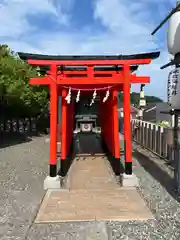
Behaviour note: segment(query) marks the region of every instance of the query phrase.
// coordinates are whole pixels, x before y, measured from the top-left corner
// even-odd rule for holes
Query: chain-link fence
[[[161,158],[165,159],[170,163],[172,163],[174,154],[173,153],[173,128],[163,127],[153,123],[143,121],[135,119],[133,119],[132,122],[132,135],[133,139],[145,148],[157,155]]]

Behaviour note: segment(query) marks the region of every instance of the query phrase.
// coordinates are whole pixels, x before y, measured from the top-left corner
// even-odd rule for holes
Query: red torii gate
[[[73,89],[84,89],[85,94],[90,89],[109,88],[110,86],[111,92],[108,101],[104,103],[100,102],[100,115],[102,134],[103,139],[108,149],[116,161],[120,161],[119,125],[118,118],[118,92],[123,91],[124,99],[124,129],[125,151],[125,174],[132,175],[132,158],[131,135],[130,106],[130,90],[131,84],[137,83],[140,84],[146,84],[150,82],[150,77],[146,76],[136,76],[136,74],[131,74],[131,67],[135,65],[149,64],[153,58],[157,58],[160,53],[150,53],[148,54],[139,54],[143,57],[141,59],[135,58],[139,55],[134,55],[132,58],[120,59],[117,56],[104,58],[97,60],[91,56],[91,59],[85,56],[83,57],[79,56],[69,60],[65,58],[62,60],[54,60],[46,58],[46,60],[30,59],[36,55],[27,54],[28,64],[40,66],[49,66],[50,68],[46,76],[37,78],[30,78],[30,84],[35,85],[48,85],[50,90],[50,158],[49,162],[50,168],[50,177],[56,177],[57,173],[57,154],[58,108],[58,96],[62,96],[62,107],[61,111],[62,116],[61,129],[61,175],[64,176],[64,165],[70,150],[70,147],[72,143],[73,135],[74,114],[73,101],[69,104],[65,101],[68,91],[68,87]],[[64,66],[85,66],[86,70],[63,70]],[[116,66],[116,70],[94,70],[98,66]],[[19,57],[23,58],[23,53],[19,53]],[[62,66],[60,70],[58,70],[58,66]],[[117,66],[121,66],[120,70]],[[102,92],[100,95],[102,100]]]

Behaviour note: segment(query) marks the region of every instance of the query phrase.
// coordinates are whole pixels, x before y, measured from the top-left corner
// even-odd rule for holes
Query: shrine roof
[[[123,60],[144,59],[155,59],[159,57],[160,53],[161,52],[156,52],[144,53],[128,55],[80,55],[76,56],[64,55],[48,55],[36,54],[30,53],[18,52],[19,58],[26,61],[30,59],[33,60],[41,60],[70,61],[74,60],[73,61],[90,60]],[[122,65],[115,66],[113,65],[111,66],[95,66],[94,69],[96,71],[121,71],[122,69]],[[87,66],[63,66],[63,70],[71,70],[69,71],[78,70],[86,70]],[[46,66],[39,66],[41,72],[50,70],[48,65]],[[138,69],[138,65],[136,64],[134,65],[130,65],[131,72],[133,72],[137,70]],[[57,68],[61,69],[62,65]]]
[[[30,53],[18,52],[19,57],[23,60],[33,59],[34,60],[78,60],[76,61],[81,60],[123,60],[142,59],[155,59],[159,57],[160,53],[161,52],[155,52],[143,53],[128,55],[106,55],[79,55],[75,56],[67,55],[48,55],[36,54]]]

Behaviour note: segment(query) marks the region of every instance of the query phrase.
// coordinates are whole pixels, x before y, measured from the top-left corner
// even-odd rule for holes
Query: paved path
[[[81,221],[115,221],[144,220],[154,219],[152,214],[140,196],[135,188],[121,187],[119,182],[118,184],[116,180],[107,157],[76,157],[74,160],[68,175],[68,188],[57,190],[49,190],[46,194],[35,221],[37,223]]]
[[[42,224],[35,225],[33,222],[36,216],[40,204],[45,193],[42,187],[44,179],[48,171],[48,148],[43,137],[40,138],[34,138],[33,141],[0,149],[0,240],[36,240],[40,239],[47,240],[83,240],[94,239],[103,239],[103,237],[98,235],[99,231],[107,231],[110,240],[137,240],[141,239],[156,240],[160,239],[169,240],[180,240],[180,205],[175,198],[173,193],[171,180],[172,172],[164,165],[163,161],[158,159],[135,145],[134,160],[135,164],[134,171],[139,178],[141,187],[139,191],[154,214],[156,221],[139,222],[135,221],[122,223],[123,222],[96,222],[52,224]]]

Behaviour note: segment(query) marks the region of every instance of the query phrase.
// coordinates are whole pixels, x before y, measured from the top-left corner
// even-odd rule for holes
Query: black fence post
[[[180,112],[180,111],[175,110],[174,113],[174,127],[173,131],[174,137],[173,139],[174,143],[173,141],[174,149],[174,180],[175,188],[179,194],[180,192],[180,152],[178,135],[179,135],[178,119]]]

